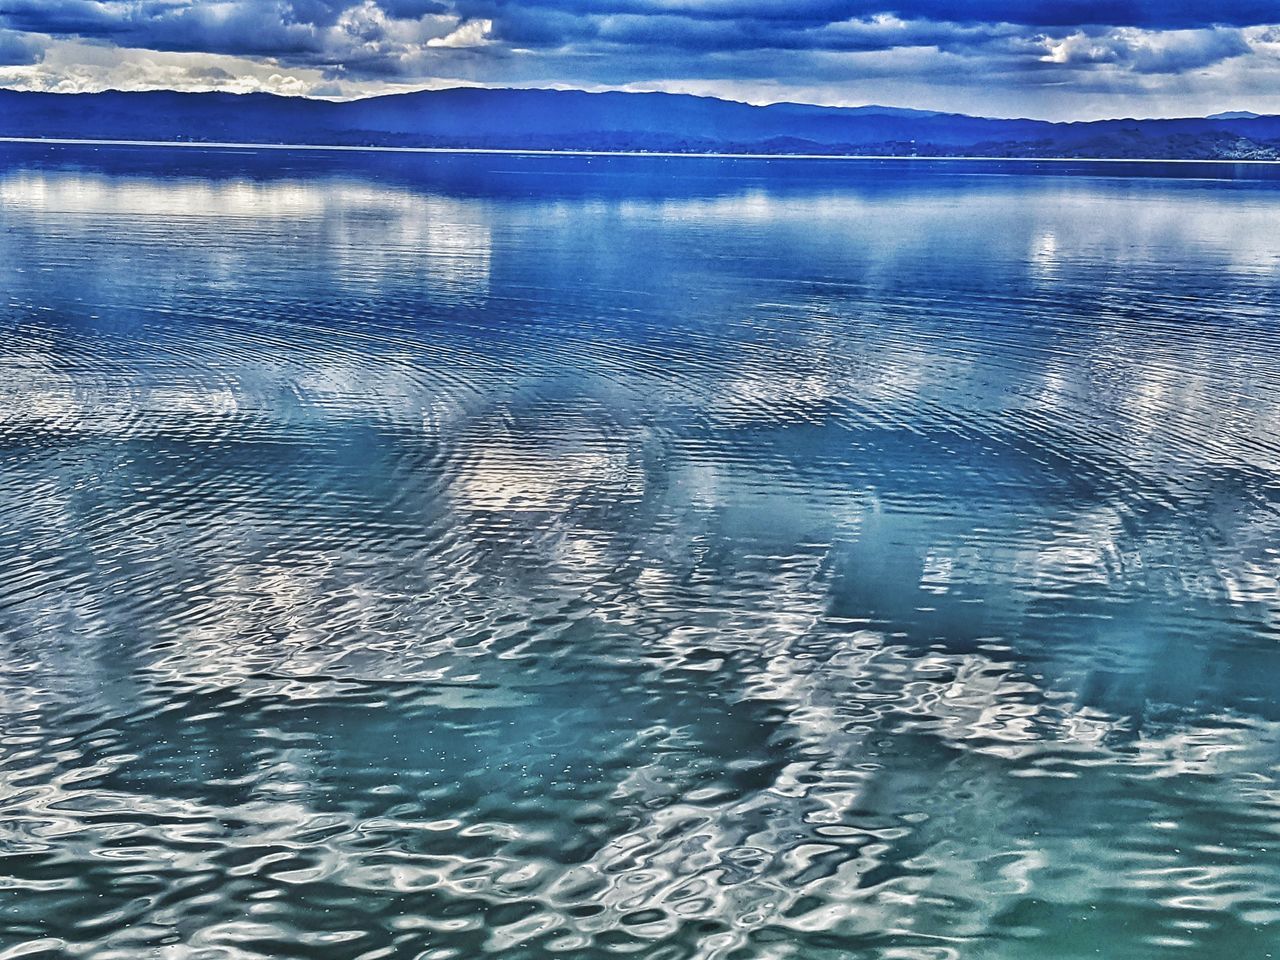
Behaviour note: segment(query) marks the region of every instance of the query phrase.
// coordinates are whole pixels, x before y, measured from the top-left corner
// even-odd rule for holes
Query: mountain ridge
[[[1044,120],[982,117],[879,105],[835,107],[789,102],[761,105],[684,94],[508,88],[458,87],[336,101],[253,93],[150,91],[61,94],[0,89],[0,136],[14,138],[86,139],[500,149],[561,149],[707,153],[824,154],[907,156],[1073,157],[1280,160],[1280,117],[1236,111],[1204,117],[1056,122]]]

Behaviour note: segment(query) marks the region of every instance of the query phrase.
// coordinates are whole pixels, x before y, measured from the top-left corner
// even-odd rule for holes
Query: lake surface
[[[984,960],[1280,956],[1280,181],[1268,168],[322,155],[5,146],[0,161],[0,958],[543,958]]]

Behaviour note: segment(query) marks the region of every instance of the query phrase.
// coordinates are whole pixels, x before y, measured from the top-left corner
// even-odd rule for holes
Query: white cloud
[[[435,47],[465,48],[482,46],[491,42],[489,35],[493,27],[493,20],[483,19],[478,19],[466,22],[444,37],[433,38],[427,41],[427,46]]]
[[[1117,64],[1140,73],[1178,73],[1203,67],[1252,52],[1249,36],[1244,30],[1223,28],[1157,31],[1120,28],[1102,32],[1077,31],[1059,39],[1045,39],[1048,51],[1042,60],[1049,63],[1071,65]]]
[[[101,3],[84,6],[81,27],[64,18],[55,34],[6,32],[9,65],[0,52],[0,84],[27,89],[88,92],[107,88],[254,91],[340,98],[461,85],[667,90],[762,102],[801,100],[836,105],[879,103],[991,115],[1037,116],[1052,119],[1200,114],[1241,108],[1280,113],[1280,26],[1162,30],[1131,27],[1030,27],[994,22],[955,23],[885,15],[824,19],[823,11],[788,9],[750,17],[731,16],[718,6],[713,15],[637,3],[624,14],[575,9],[562,3],[530,9],[481,6],[482,0],[444,0],[431,8],[401,0],[348,0],[310,5],[312,19],[302,23],[296,0],[222,0],[216,3]],[[37,4],[11,0],[0,20],[13,26],[17,9],[34,23]]]

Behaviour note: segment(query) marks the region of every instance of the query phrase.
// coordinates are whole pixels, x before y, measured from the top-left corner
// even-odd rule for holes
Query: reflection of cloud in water
[[[503,448],[500,442],[486,443],[477,457],[463,462],[453,486],[454,494],[465,509],[483,511],[562,511],[584,496],[599,493],[603,488],[636,483],[625,449],[614,451]]]
[[[160,190],[153,178],[119,178],[91,174],[55,175],[33,170],[12,173],[0,179],[0,201],[15,210],[28,211],[36,216],[142,218],[161,218],[169,224],[188,218],[227,221],[238,219],[265,220],[314,218],[324,213],[329,192],[303,181],[287,182],[217,181],[193,178],[168,180]],[[353,202],[370,193],[364,189],[348,195]],[[72,218],[64,225],[74,230],[78,224]]]
[[[12,481],[0,494],[0,621],[4,642],[3,843],[35,859],[14,865],[13,902],[30,940],[76,909],[100,927],[66,949],[146,953],[166,931],[225,956],[263,956],[272,937],[294,949],[414,955],[441,944],[463,955],[681,949],[687,957],[934,956],[1079,954],[1082,916],[1132,956],[1180,938],[1208,955],[1250,923],[1274,923],[1277,733],[1271,637],[1280,611],[1274,482],[1280,395],[1257,346],[1275,304],[1257,228],[1267,197],[1189,203],[1185,189],[1042,181],[783,197],[764,187],[718,199],[501,201],[341,180],[242,182],[17,172],[0,178],[7,219],[0,257],[15,269],[0,341],[0,443]]]
[[[276,262],[302,237],[319,235],[335,278],[354,285],[376,283],[403,274],[419,277],[459,294],[482,297],[487,293],[492,241],[487,225],[476,218],[473,206],[438,196],[431,197],[350,181],[320,183],[301,180],[267,181],[181,179],[166,181],[162,190],[150,178],[116,178],[89,174],[52,176],[28,170],[0,178],[0,200],[12,215],[59,219],[60,228],[85,237],[108,227],[117,231],[139,230],[138,241],[160,240],[154,228],[159,221],[173,254],[178,256],[205,231],[273,230],[279,234],[269,243],[237,250],[219,246],[199,255],[219,259],[220,273],[230,281],[247,270],[245,259]]]

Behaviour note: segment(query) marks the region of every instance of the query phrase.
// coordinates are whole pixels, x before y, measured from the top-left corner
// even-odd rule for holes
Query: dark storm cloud
[[[901,15],[966,22],[999,21],[1042,27],[1059,27],[1079,25],[1133,26],[1154,29],[1182,29],[1223,25],[1245,26],[1274,22],[1280,14],[1275,0],[1225,0],[1221,3],[1183,0],[1029,0],[977,0],[971,3],[943,2],[936,0],[913,0],[909,2],[889,3],[887,9]],[[882,3],[860,5],[866,7],[887,5]]]
[[[1129,26],[1151,29],[1183,29],[1218,26],[1245,26],[1276,22],[1280,17],[1280,4],[1275,0],[1224,0],[1220,3],[1182,0],[793,0],[569,0],[535,0],[531,3],[508,0],[470,0],[458,5],[479,15],[498,19],[519,11],[529,14],[548,9],[585,17],[627,13],[641,15],[677,15],[702,20],[745,20],[776,24],[814,25],[889,14],[904,19],[968,24],[983,23],[1006,23],[1032,27]]]
[[[550,47],[597,36],[603,22],[620,39],[630,33],[643,42],[659,43],[668,35],[677,45],[693,49],[736,49],[747,45],[839,49],[841,42],[827,27],[887,14],[916,25],[897,36],[883,30],[878,41],[865,30],[852,45],[855,49],[947,41],[949,33],[980,25],[1009,24],[1041,29],[1089,26],[1127,26],[1162,29],[1252,25],[1280,19],[1278,0],[1225,0],[1215,3],[1176,0],[846,0],[521,0],[379,0],[375,8],[389,21],[411,21],[425,16],[455,14],[463,19],[492,20],[497,35]],[[146,48],[252,54],[272,51],[285,56],[323,50],[326,33],[336,27],[348,11],[374,5],[360,0],[231,0],[219,3],[161,0],[0,0],[0,22],[12,30],[103,40]]]
[[[782,23],[748,19],[698,19],[669,14],[620,14],[576,18],[565,14],[531,16],[524,14],[508,17],[488,12],[484,19],[493,19],[492,36],[516,45],[555,47],[568,43],[599,42],[639,49],[670,49],[697,53],[754,50],[870,51],[917,46],[977,46],[1013,32],[1007,25],[963,25],[932,23],[927,21],[899,22]]]
[[[245,0],[224,4],[177,2],[173,0],[142,0],[138,2],[93,2],[89,0],[0,0],[0,24],[12,29],[47,35],[106,41],[119,45],[170,51],[194,51],[256,55],[293,55],[320,50],[317,26],[336,16],[341,4],[315,0]]]
[[[1245,26],[1276,22],[1280,17],[1280,5],[1274,0],[1224,0],[1220,3],[1182,0],[793,0],[573,0],[475,0],[457,5],[482,16],[497,18],[553,10],[584,17],[614,14],[677,15],[703,20],[749,20],[767,23],[818,24],[889,14],[905,19],[958,23],[1005,23],[1036,27],[1105,26],[1131,26],[1152,29],[1181,29],[1218,26]]]

